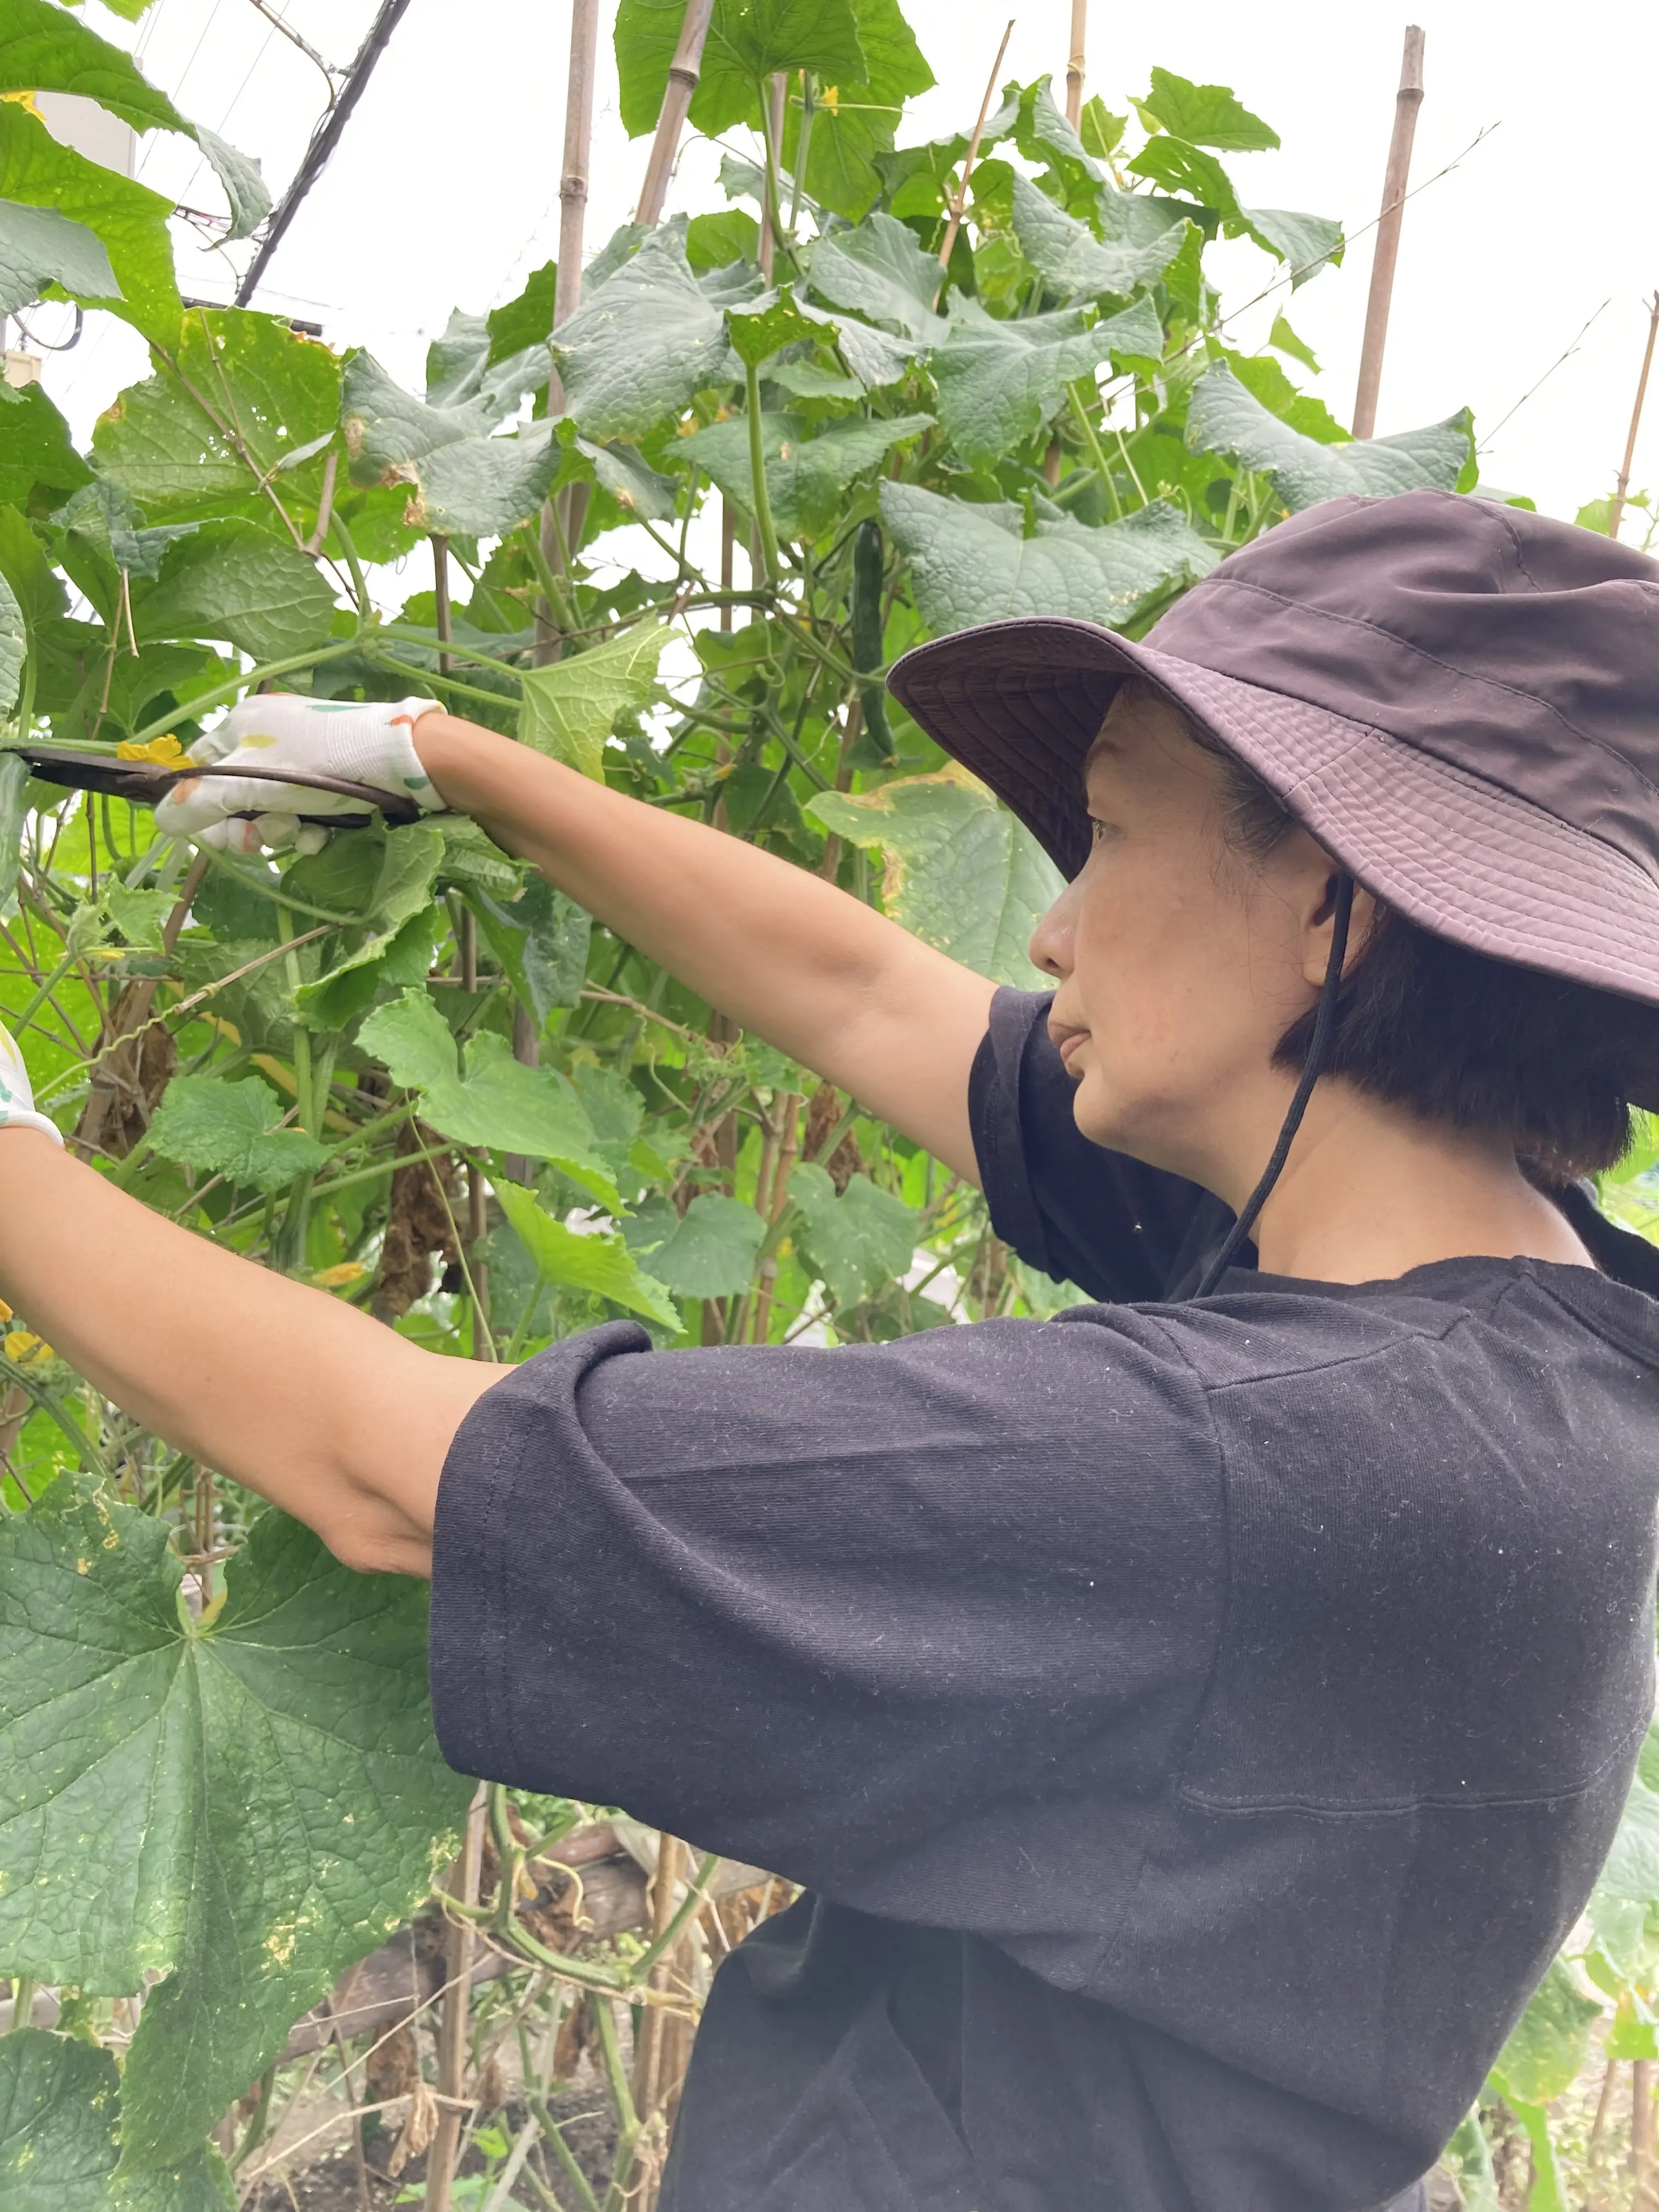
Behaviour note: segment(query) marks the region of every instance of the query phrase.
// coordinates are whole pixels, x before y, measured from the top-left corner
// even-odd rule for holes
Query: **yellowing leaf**
[[[347,1261],[314,1273],[310,1279],[313,1286],[326,1289],[339,1288],[362,1280],[368,1272],[365,1266],[356,1261]]]

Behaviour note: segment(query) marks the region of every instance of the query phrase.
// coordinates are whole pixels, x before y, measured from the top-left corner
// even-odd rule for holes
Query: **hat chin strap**
[[[1354,889],[1353,878],[1345,872],[1337,876],[1331,946],[1314,1028],[1302,1074],[1267,1164],[1232,1228],[1191,1296],[1201,1299],[1212,1292],[1249,1235],[1285,1165],[1316,1084],[1324,1069],[1334,1030],[1337,1005],[1346,957]]]

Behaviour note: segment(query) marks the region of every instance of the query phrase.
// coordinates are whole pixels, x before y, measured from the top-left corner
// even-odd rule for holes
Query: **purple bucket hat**
[[[1659,563],[1592,532],[1477,498],[1422,489],[1384,498],[1343,497],[1302,512],[1231,556],[1136,642],[1083,621],[1037,617],[989,623],[913,649],[890,672],[890,689],[927,732],[1005,800],[1070,877],[1089,848],[1080,780],[1086,755],[1119,684],[1136,675],[1251,767],[1354,878],[1412,922],[1477,952],[1659,1006]]]

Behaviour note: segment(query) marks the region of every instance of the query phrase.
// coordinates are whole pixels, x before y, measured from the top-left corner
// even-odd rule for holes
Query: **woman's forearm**
[[[977,1177],[966,1105],[969,1070],[985,1028],[992,985],[816,876],[717,830],[631,799],[508,740],[440,712],[422,716],[414,736],[423,765],[448,805],[473,816],[507,848],[532,861],[553,884],[740,1024],[836,1083],[964,1174]]]
[[[338,1300],[228,1253],[158,1216],[33,1130],[0,1128],[0,1291],[95,1388],[168,1442],[307,1521],[348,1565],[371,1570],[429,1573],[433,1506],[447,1448],[468,1409],[504,1370],[477,1362],[430,1355]]]

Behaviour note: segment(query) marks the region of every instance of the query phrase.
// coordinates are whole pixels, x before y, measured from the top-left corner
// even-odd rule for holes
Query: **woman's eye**
[[[1102,842],[1107,832],[1109,825],[1097,817],[1090,817],[1091,837],[1091,845],[1097,845]]]

